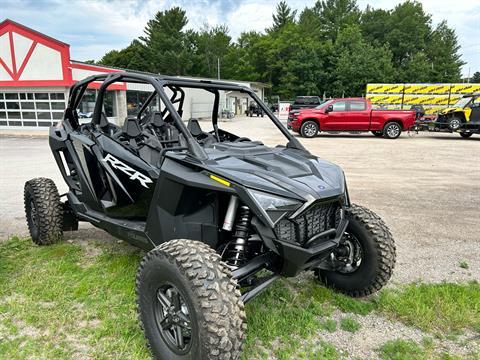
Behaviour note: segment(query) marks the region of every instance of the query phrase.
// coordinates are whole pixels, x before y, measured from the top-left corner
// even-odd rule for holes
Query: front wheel
[[[172,240],[157,247],[146,254],[141,263],[136,277],[136,287],[139,318],[149,346],[155,358],[166,359],[236,359],[240,356],[244,340],[245,320],[244,306],[235,280],[231,279],[231,272],[214,250],[204,243],[188,240]]]
[[[383,130],[383,134],[385,138],[390,139],[395,139],[399,137],[402,131],[402,128],[400,124],[396,122],[390,122],[385,125]]]
[[[320,269],[316,271],[319,280],[326,285],[354,297],[367,296],[379,290],[387,283],[391,276],[394,268],[396,257],[396,251],[393,238],[388,228],[381,218],[369,209],[357,205],[353,205],[347,210],[346,215],[349,221],[346,231],[339,246],[331,255],[328,266],[329,270]]]
[[[473,134],[474,133],[465,132],[461,132],[460,135],[462,138],[470,138]]]
[[[303,123],[300,128],[300,133],[302,137],[311,138],[312,138],[316,136],[319,130],[318,124],[314,121],[312,120],[308,120]]]
[[[452,117],[448,122],[448,126],[450,130],[455,131],[459,129],[461,127],[462,123],[461,119],[460,119],[456,117]]]

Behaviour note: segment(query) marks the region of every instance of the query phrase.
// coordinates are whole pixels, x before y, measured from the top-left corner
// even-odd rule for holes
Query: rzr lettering
[[[108,163],[113,167],[123,172],[129,176],[131,180],[138,180],[143,187],[149,188],[147,184],[154,182],[151,179],[130,167],[110,154],[106,154],[108,155],[102,160]]]

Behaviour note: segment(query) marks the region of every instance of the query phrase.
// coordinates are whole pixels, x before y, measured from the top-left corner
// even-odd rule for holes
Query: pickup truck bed
[[[370,131],[376,136],[384,136],[385,138],[394,139],[399,137],[402,131],[409,130],[414,126],[416,118],[416,112],[408,110],[373,110],[370,100],[361,98],[348,98],[344,99],[336,99],[330,100],[313,109],[306,109],[290,113],[287,125],[289,129],[299,133],[304,137],[315,137],[319,131],[345,131],[349,132]]]

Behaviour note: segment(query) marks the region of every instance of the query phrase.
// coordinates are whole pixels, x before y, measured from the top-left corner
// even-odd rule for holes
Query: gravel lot
[[[382,216],[391,229],[397,244],[397,266],[392,281],[392,285],[420,280],[427,282],[480,280],[480,224],[478,220],[480,199],[480,137],[476,135],[466,141],[456,134],[421,133],[416,135],[403,134],[397,141],[376,138],[369,134],[323,134],[313,139],[301,139],[302,143],[314,154],[342,166],[346,174],[352,201],[370,208]],[[23,183],[32,177],[45,176],[54,179],[62,193],[67,190],[50,152],[47,138],[0,137],[0,202],[0,240],[14,234],[27,235],[23,209]],[[220,124],[225,130],[264,140],[267,144],[284,143],[281,133],[272,130],[265,118],[236,118]],[[80,232],[66,237],[110,237],[86,224],[81,226]],[[469,269],[462,269],[458,263],[466,261]]]

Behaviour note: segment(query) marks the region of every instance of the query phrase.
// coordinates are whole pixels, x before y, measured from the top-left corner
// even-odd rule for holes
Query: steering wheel
[[[246,137],[240,137],[238,138],[233,141],[234,143],[247,141],[251,141],[251,139]]]

